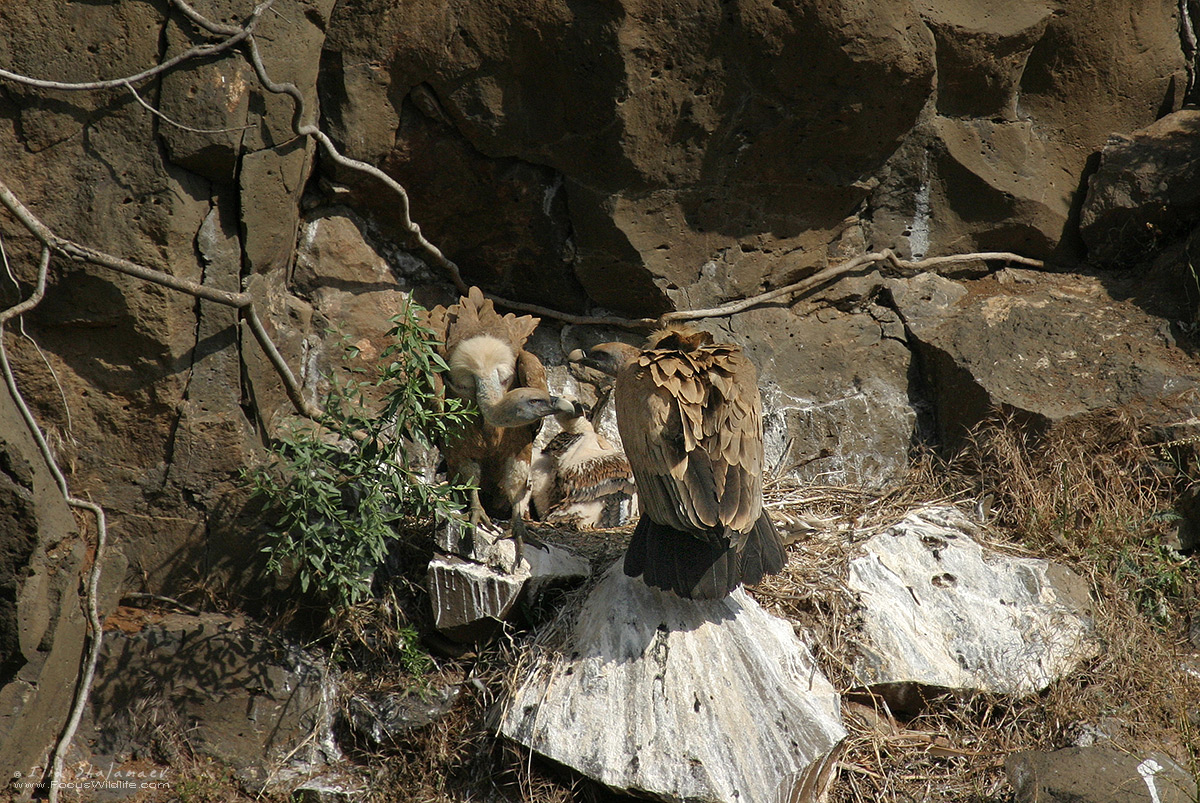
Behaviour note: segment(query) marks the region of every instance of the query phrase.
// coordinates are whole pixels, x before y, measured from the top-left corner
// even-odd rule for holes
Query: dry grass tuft
[[[952,501],[988,516],[994,547],[1060,561],[1082,576],[1093,588],[1097,632],[1104,648],[1093,661],[1039,694],[1023,700],[986,696],[940,698],[907,722],[892,716],[880,699],[864,695],[849,698],[844,708],[849,735],[831,800],[846,803],[874,801],[1010,801],[1012,792],[1002,768],[1005,755],[1025,750],[1050,750],[1100,739],[1126,750],[1159,749],[1194,771],[1200,766],[1200,684],[1197,679],[1200,658],[1184,632],[1200,586],[1200,571],[1193,560],[1169,549],[1170,510],[1181,488],[1196,480],[1186,469],[1195,458],[1164,460],[1167,451],[1137,421],[1108,412],[1081,419],[1035,437],[1007,418],[981,426],[964,452],[949,463],[927,456],[917,461],[906,483],[879,498],[865,499],[846,489],[770,489],[768,501],[786,508],[795,498],[827,523],[790,548],[791,561],[784,573],[754,590],[763,605],[807,629],[822,669],[844,693],[858,688],[846,659],[854,625],[854,601],[842,582],[856,543],[915,508],[934,501]]]
[[[994,509],[998,522],[1019,534],[1028,544],[1053,552],[1060,549],[1068,557],[1083,558],[1089,546],[1116,546],[1170,506],[1172,490],[1171,470],[1159,460],[1148,433],[1128,416],[1114,412],[1101,412],[1069,421],[1043,436],[1033,435],[1006,418],[991,420],[976,430],[966,450],[948,467],[961,478],[974,478],[984,493],[994,493]]]

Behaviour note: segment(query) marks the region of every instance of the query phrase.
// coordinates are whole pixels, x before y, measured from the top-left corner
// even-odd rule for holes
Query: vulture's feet
[[[524,552],[524,546],[528,544],[539,549],[546,549],[545,544],[531,534],[523,518],[515,514],[511,520],[510,531],[505,535],[514,541],[515,551],[514,572],[520,566]]]
[[[481,504],[473,500],[469,506],[468,517],[468,523],[474,528],[481,528],[494,529],[495,526],[485,511]]]

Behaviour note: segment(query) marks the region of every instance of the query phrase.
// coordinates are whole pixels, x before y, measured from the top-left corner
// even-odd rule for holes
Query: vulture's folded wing
[[[754,367],[735,347],[713,346],[686,355],[676,352],[647,352],[618,377],[616,388],[619,430],[635,477],[643,511],[660,523],[706,538],[730,530],[737,534],[749,532],[761,512],[761,471],[762,461],[761,404]]]
[[[759,517],[762,509],[762,477],[763,453],[761,397],[757,384],[757,374],[753,365],[741,352],[722,348],[715,356],[705,375],[711,384],[703,413],[704,445],[714,477],[713,484],[718,500],[719,516],[722,524],[739,533],[747,532]]]
[[[448,309],[444,306],[438,305],[424,312],[420,317],[422,324],[431,331],[438,342],[437,353],[444,359],[447,355],[446,345],[448,325]]]
[[[571,502],[593,501],[615,493],[633,493],[635,489],[630,479],[630,467],[624,455],[615,452],[590,459],[577,465],[564,465],[559,468],[559,487],[562,499]]]
[[[657,521],[681,530],[695,529],[688,514],[684,512],[680,492],[685,456],[678,408],[671,396],[656,384],[647,367],[634,364],[619,375],[616,384],[617,423],[626,455],[634,474],[643,511]]]

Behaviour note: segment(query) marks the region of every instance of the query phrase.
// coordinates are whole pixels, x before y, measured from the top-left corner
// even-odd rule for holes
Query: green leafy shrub
[[[415,458],[447,433],[457,430],[475,414],[456,399],[441,399],[435,390],[437,375],[449,369],[436,350],[436,335],[421,323],[419,306],[412,302],[392,320],[393,343],[382,353],[379,376],[372,380],[333,381],[320,420],[293,425],[270,447],[272,459],[247,475],[254,495],[264,500],[274,522],[264,551],[269,554],[268,569],[280,573],[293,568],[302,591],[313,590],[330,601],[333,608],[350,605],[369,595],[372,572],[382,561],[402,522],[460,513],[465,486],[430,482],[419,474]]]

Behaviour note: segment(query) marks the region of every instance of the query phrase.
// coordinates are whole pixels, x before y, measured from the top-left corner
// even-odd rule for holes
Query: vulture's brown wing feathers
[[[782,568],[785,559],[780,538],[762,508],[762,409],[755,368],[736,346],[712,343],[706,334],[683,331],[653,335],[646,349],[618,375],[615,392],[620,433],[636,479],[643,515],[627,553],[625,569],[632,576],[643,576],[647,583],[687,597],[723,596],[741,582],[752,583]]]
[[[759,517],[762,510],[762,476],[763,454],[761,398],[753,365],[744,355],[727,347],[713,346],[705,350],[715,352],[712,363],[705,375],[709,381],[709,393],[704,411],[704,429],[713,433],[706,437],[703,445],[719,475],[716,488],[720,501],[720,522],[736,532],[746,532]],[[721,376],[724,391],[711,378]]]
[[[571,502],[594,501],[616,492],[633,493],[634,487],[629,476],[629,466],[625,457],[617,451],[591,460],[579,467],[568,466],[560,469],[561,476],[559,483],[562,499]]]
[[[618,415],[618,427],[627,457],[634,472],[642,511],[653,511],[652,518],[680,530],[693,528],[689,513],[685,511],[680,492],[687,467],[684,443],[678,408],[672,397],[655,382],[648,367],[635,363],[619,375],[615,390]]]
[[[423,324],[433,332],[439,343],[437,350],[440,356],[446,357],[445,343],[447,338],[448,318],[448,308],[439,305],[423,312],[421,316]]]
[[[535,501],[543,519],[556,525],[584,528],[621,526],[636,509],[636,490],[629,464],[624,454],[599,434],[577,404],[575,415],[557,417],[564,429],[544,446],[536,463]]]
[[[427,311],[424,316],[425,324],[436,333],[443,344],[438,353],[445,358],[461,343],[479,335],[490,335],[509,343],[515,352],[521,351],[525,342],[537,327],[541,319],[531,316],[517,316],[511,313],[502,316],[496,312],[493,302],[485,297],[479,288],[474,286],[469,289],[468,294],[449,307],[439,305]]]
[[[655,520],[682,529],[705,531],[719,527],[746,533],[762,510],[762,424],[761,405],[754,366],[739,352],[727,346],[709,346],[692,355],[666,351],[647,352],[618,377],[616,388],[619,429],[647,509]],[[712,382],[713,374],[721,374],[719,382]]]
[[[537,356],[528,351],[520,350],[517,357],[516,370],[516,386],[533,388],[548,391],[547,372]]]

